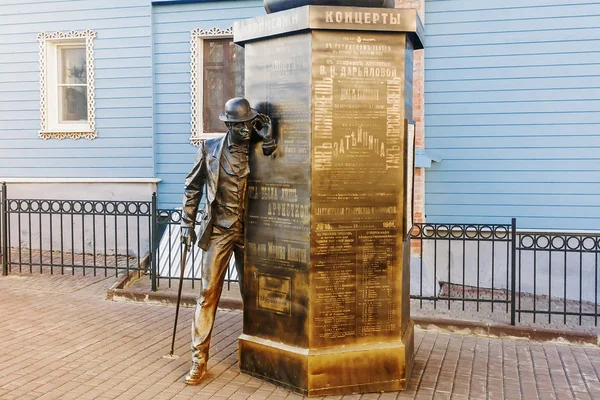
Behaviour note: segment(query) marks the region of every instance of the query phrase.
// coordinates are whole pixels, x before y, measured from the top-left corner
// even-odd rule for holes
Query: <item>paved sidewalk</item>
[[[162,358],[169,350],[174,308],[135,303],[118,303],[104,300],[107,288],[115,282],[114,278],[79,276],[11,275],[0,279],[0,399],[174,399],[293,399],[302,397],[240,373],[237,367],[237,338],[241,332],[242,320],[240,311],[219,311],[213,338],[208,374],[203,386],[187,387],[181,382],[189,365],[189,327],[193,309],[182,309],[176,351],[181,358],[174,360]],[[454,335],[433,331],[417,330],[415,366],[408,390],[403,392],[344,396],[343,399],[575,399],[600,399],[600,349],[595,347]]]

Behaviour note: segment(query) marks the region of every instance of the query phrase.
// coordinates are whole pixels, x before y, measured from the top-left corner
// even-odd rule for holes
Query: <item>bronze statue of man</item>
[[[201,287],[192,324],[192,366],[189,373],[185,378],[185,383],[189,385],[198,385],[206,371],[211,332],[213,328],[217,306],[222,290],[224,279],[232,254],[234,254],[240,289],[243,294],[244,236],[244,220],[247,180],[249,173],[249,148],[251,136],[254,131],[263,141],[262,148],[265,155],[270,156],[278,146],[272,136],[272,125],[269,117],[251,108],[249,102],[243,98],[233,98],[226,103],[224,112],[218,117],[226,124],[228,131],[225,137],[205,140],[201,145],[193,167],[185,181],[181,228],[181,240],[189,246],[197,240],[194,228],[199,205],[205,188],[206,190],[204,213],[201,215],[198,246],[205,251],[202,262],[201,279]]]

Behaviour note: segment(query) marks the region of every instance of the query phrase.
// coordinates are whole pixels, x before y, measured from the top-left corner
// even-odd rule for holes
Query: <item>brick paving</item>
[[[14,274],[0,279],[0,399],[175,399],[294,399],[302,397],[240,373],[237,364],[237,338],[241,332],[242,318],[241,311],[219,310],[214,332],[208,373],[202,386],[187,387],[181,382],[189,365],[189,327],[193,309],[182,309],[175,353],[182,357],[172,360],[161,357],[169,351],[174,308],[135,303],[118,303],[104,300],[107,288],[115,282],[115,278],[107,277],[80,276],[76,270],[75,276]],[[600,399],[600,349],[596,347],[455,335],[434,331],[416,330],[415,366],[408,390],[403,392],[377,393],[328,398],[343,399]]]

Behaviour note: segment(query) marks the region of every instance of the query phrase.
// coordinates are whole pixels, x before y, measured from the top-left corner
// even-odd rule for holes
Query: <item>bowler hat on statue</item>
[[[239,97],[229,99],[225,105],[224,112],[220,114],[219,119],[225,122],[243,122],[248,121],[254,118],[258,115],[257,111],[251,108],[249,102],[245,98]]]

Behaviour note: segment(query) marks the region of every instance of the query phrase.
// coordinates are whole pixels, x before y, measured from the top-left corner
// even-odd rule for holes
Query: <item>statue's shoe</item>
[[[190,385],[198,385],[207,371],[207,366],[205,361],[197,362],[194,361],[189,372],[185,377],[185,384]]]

